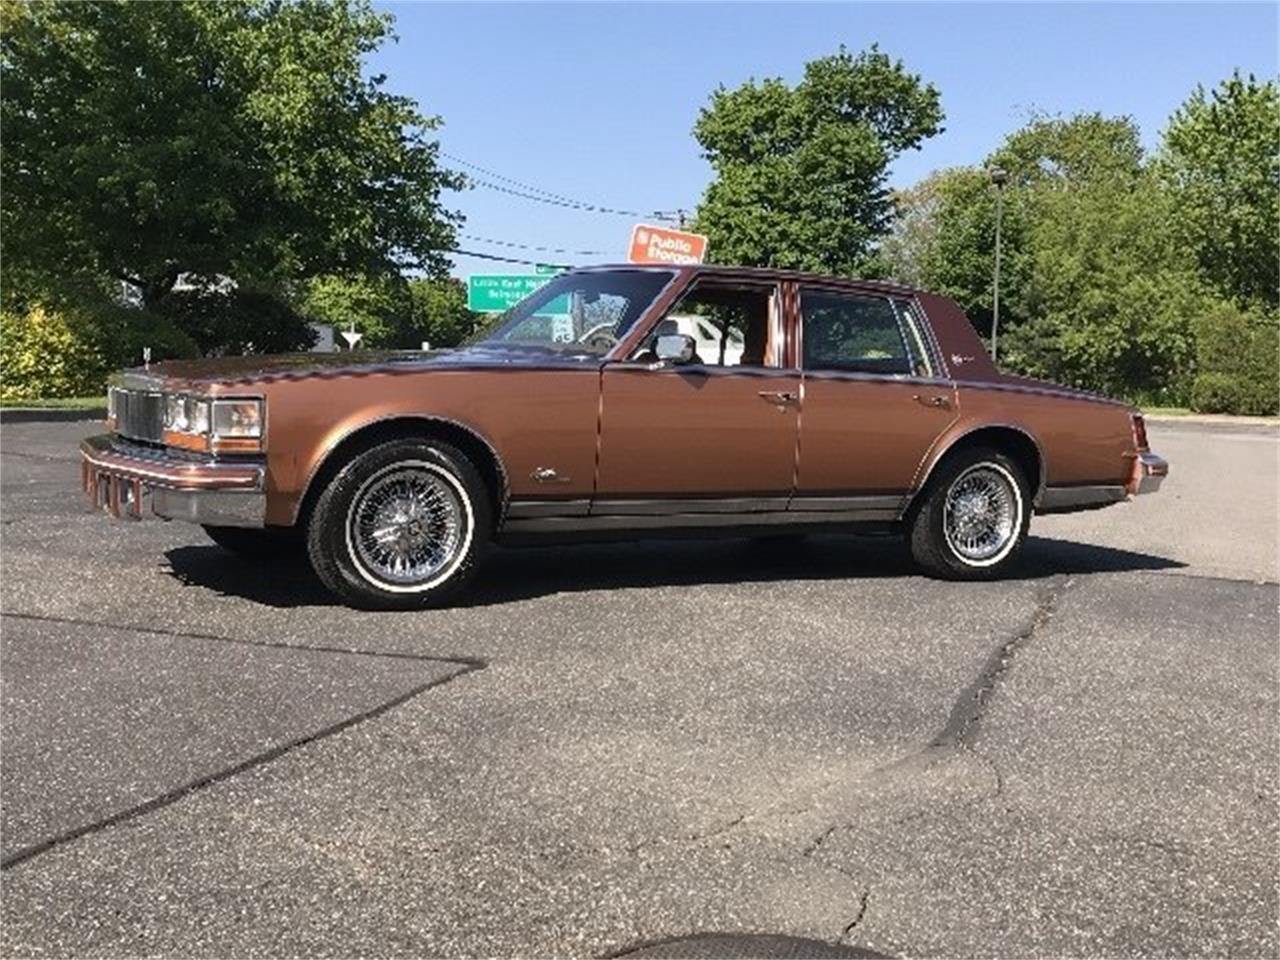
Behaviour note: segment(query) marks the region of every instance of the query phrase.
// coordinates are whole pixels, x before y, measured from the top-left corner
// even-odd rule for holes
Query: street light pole
[[[1003,188],[1009,177],[1004,170],[997,168],[990,171],[991,182],[995,185],[997,194],[995,242],[995,259],[993,281],[993,303],[992,348],[991,352],[993,365],[998,362],[999,297],[1001,256],[1001,235]]]

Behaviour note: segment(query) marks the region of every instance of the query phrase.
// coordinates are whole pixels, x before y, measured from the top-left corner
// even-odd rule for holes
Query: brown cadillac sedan
[[[1142,416],[1122,402],[997,372],[961,309],[943,297],[899,286],[771,270],[707,266],[664,268],[626,266],[577,269],[552,280],[457,350],[430,353],[301,355],[165,363],[120,374],[109,391],[108,433],[82,443],[83,481],[91,500],[118,516],[190,520],[232,552],[259,555],[304,545],[319,579],[348,603],[370,607],[412,607],[444,603],[464,589],[489,542],[607,535],[634,538],[692,531],[730,535],[826,530],[901,532],[925,572],[954,579],[990,578],[1010,569],[1026,536],[1031,514],[1100,508],[1158,488],[1168,464],[1149,451]]]

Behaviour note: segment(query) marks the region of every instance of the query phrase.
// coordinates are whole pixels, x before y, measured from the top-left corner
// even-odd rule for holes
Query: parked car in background
[[[304,355],[172,362],[120,374],[110,390],[108,433],[83,441],[83,483],[93,502],[120,516],[156,515],[201,524],[215,542],[239,554],[291,549],[301,540],[320,579],[346,602],[365,607],[408,607],[445,603],[466,587],[489,542],[593,536],[643,537],[690,531],[723,535],[822,530],[900,532],[923,571],[956,580],[998,577],[1013,568],[1033,514],[1099,508],[1158,489],[1168,464],[1149,450],[1141,415],[1123,402],[997,372],[961,309],[944,297],[904,287],[767,269],[627,266],[580,269],[558,276],[459,349],[437,353]]]

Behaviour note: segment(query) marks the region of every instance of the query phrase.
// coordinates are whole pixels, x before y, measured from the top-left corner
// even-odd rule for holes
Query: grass
[[[1151,414],[1163,416],[1191,416],[1194,412],[1190,408],[1182,407],[1140,406],[1140,408],[1144,414]]]
[[[88,397],[54,398],[34,399],[10,399],[0,400],[0,407],[7,408],[71,409],[96,408],[104,408],[106,404],[105,396],[101,394]]]

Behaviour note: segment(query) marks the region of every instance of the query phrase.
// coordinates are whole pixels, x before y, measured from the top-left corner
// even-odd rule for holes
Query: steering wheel
[[[598,350],[607,351],[618,343],[618,337],[611,332],[612,324],[603,323],[587,331],[579,337],[578,343]]]

